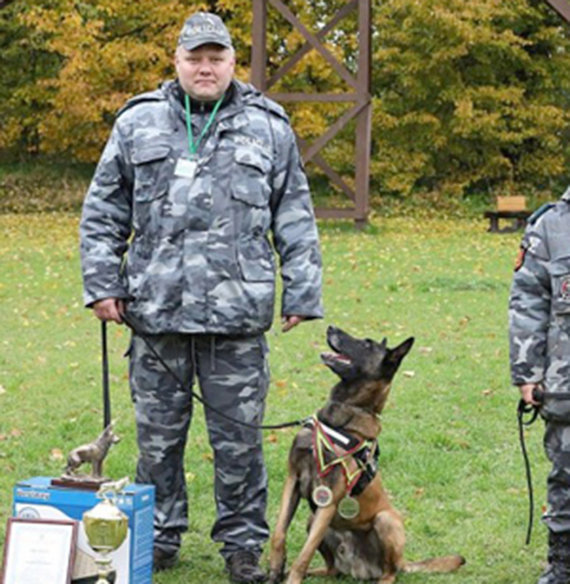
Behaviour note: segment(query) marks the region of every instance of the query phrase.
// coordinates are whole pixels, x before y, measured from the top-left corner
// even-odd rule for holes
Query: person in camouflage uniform
[[[541,207],[529,220],[516,263],[509,304],[510,354],[512,383],[519,387],[522,398],[527,404],[540,405],[533,395],[533,390],[545,391],[546,398],[540,410],[545,422],[544,449],[553,466],[547,480],[548,496],[548,509],[543,518],[549,533],[548,567],[539,580],[539,584],[568,584],[570,580],[570,401],[548,397],[548,392],[570,392],[570,188],[557,203]]]
[[[251,86],[233,79],[235,60],[230,36],[219,16],[197,12],[184,23],[175,56],[177,79],[129,100],[119,113],[85,199],[80,228],[85,303],[101,320],[135,323],[130,352],[130,381],[136,417],[139,452],[137,481],[156,485],[154,569],[170,568],[178,558],[182,532],[187,529],[187,501],[183,457],[192,412],[191,385],[196,378],[205,399],[219,411],[249,424],[261,424],[269,381],[265,333],[272,325],[278,253],[283,286],[281,313],[285,332],[304,320],[322,317],[321,289],[322,269],[316,225],[308,186],[293,132],[283,109]],[[256,582],[266,579],[258,557],[269,533],[265,517],[267,482],[260,431],[233,422],[206,408],[209,439],[214,452],[216,520],[211,537],[224,545],[221,550],[233,582]],[[183,389],[166,367],[186,384]]]

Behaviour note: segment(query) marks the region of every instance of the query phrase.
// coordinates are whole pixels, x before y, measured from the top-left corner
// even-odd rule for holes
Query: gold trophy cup
[[[116,503],[118,495],[128,483],[129,479],[125,477],[119,481],[103,483],[96,496],[103,500],[90,510],[84,513],[82,520],[90,547],[97,553],[95,559],[98,569],[98,579],[96,584],[110,584],[107,578],[112,570],[112,561],[109,554],[120,547],[127,535],[128,529],[128,518],[118,507]]]

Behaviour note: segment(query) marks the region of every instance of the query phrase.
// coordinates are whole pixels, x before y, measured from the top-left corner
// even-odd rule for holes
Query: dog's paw
[[[284,581],[285,577],[285,570],[283,565],[279,570],[275,570],[275,569],[269,571],[268,582],[268,584],[278,584]]]

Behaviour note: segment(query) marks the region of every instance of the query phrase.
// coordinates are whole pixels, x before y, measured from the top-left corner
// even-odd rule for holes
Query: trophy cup
[[[103,500],[90,510],[84,513],[82,520],[90,547],[98,554],[95,559],[98,569],[98,579],[96,584],[110,584],[108,578],[112,570],[112,561],[108,554],[120,547],[126,537],[128,529],[128,518],[118,507],[116,503],[118,495],[130,480],[126,477],[118,481],[103,483],[96,496]]]

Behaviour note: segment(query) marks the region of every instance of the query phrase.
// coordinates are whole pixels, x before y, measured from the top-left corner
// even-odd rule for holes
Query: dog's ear
[[[410,337],[402,343],[390,351],[389,360],[396,366],[398,366],[402,360],[407,354],[413,346],[415,339],[414,337]]]

